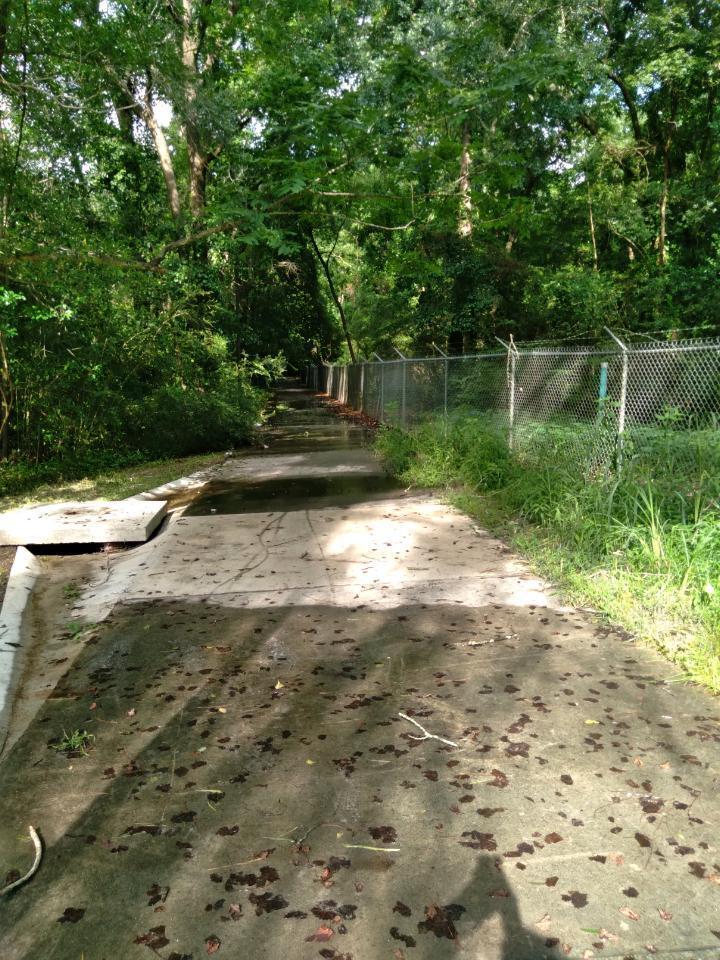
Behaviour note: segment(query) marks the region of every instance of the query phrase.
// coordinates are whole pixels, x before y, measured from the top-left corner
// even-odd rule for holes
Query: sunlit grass
[[[188,457],[154,461],[111,470],[104,470],[96,475],[72,481],[41,484],[20,494],[3,497],[0,501],[0,511],[25,506],[69,500],[81,501],[92,500],[113,500],[122,499],[166,483],[202,469],[220,461],[223,455],[217,452]]]
[[[533,461],[513,459],[502,434],[489,429],[477,418],[465,418],[447,425],[433,420],[405,433],[389,428],[379,432],[377,451],[405,483],[443,488],[451,501],[522,551],[537,571],[557,583],[570,603],[595,609],[603,617],[627,630],[677,665],[681,676],[720,691],[720,463],[713,462],[718,449],[710,444],[703,448],[703,469],[698,471],[698,458],[667,457],[662,450],[671,443],[678,454],[682,438],[661,438],[654,455],[629,459],[621,476],[611,471],[589,477],[573,453],[563,457],[553,436],[551,455],[544,456],[539,443]]]

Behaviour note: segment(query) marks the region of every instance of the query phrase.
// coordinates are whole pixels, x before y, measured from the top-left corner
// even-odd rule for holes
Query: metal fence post
[[[623,456],[627,398],[628,370],[629,351],[627,345],[622,341],[606,326],[604,329],[620,348],[622,352],[622,362],[620,391],[617,432],[617,440],[616,463],[619,472],[622,468]]]
[[[507,377],[509,389],[509,409],[508,413],[509,419],[508,447],[512,451],[514,447],[515,398],[515,371],[517,350],[511,336],[510,342],[507,343],[496,336],[495,339],[508,351],[507,368]]]
[[[432,346],[443,359],[444,373],[443,407],[443,413],[445,425],[445,432],[447,435],[448,419],[448,390],[449,368],[449,356],[443,351],[433,342]]]
[[[406,426],[406,381],[407,359],[395,346],[393,349],[400,359],[402,365],[401,388],[401,425],[404,430]]]
[[[378,421],[382,422],[384,418],[384,361],[375,351],[373,354],[377,359],[380,364],[380,399],[378,415]]]

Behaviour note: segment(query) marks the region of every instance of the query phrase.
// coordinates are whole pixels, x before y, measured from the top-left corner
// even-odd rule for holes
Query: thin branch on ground
[[[410,734],[408,736],[412,739],[420,741],[428,739],[434,739],[453,747],[458,747],[457,743],[448,739],[430,733],[418,722],[412,718],[401,712],[398,715],[398,716],[412,723],[422,731],[424,735],[421,737]]]
[[[33,842],[35,849],[35,856],[33,864],[27,873],[18,879],[4,887],[0,892],[0,896],[4,896],[28,881],[35,873],[39,867],[43,852],[42,843],[34,827],[31,824],[28,828],[30,837]]]
[[[358,849],[385,853],[392,852],[400,852],[400,847],[384,847],[361,844],[348,844],[346,843],[342,846],[347,849]]]

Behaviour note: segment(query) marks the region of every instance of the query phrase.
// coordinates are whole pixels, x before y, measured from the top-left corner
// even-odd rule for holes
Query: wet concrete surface
[[[578,611],[565,609],[504,545],[431,497],[380,489],[387,480],[361,444],[341,445],[329,461],[325,440],[319,450],[287,448],[288,478],[278,449],[230,461],[205,494],[218,513],[204,513],[201,501],[174,516],[158,538],[126,554],[48,560],[44,589],[34,597],[26,679],[0,773],[0,866],[23,872],[33,857],[26,824],[37,826],[47,846],[38,875],[0,904],[0,956],[7,959],[227,958],[415,959],[465,956],[477,960],[533,960],[545,957],[720,958],[718,756],[720,707],[701,690],[672,683],[668,666]],[[85,754],[54,749],[64,730],[92,733]],[[323,424],[323,436],[335,427],[307,394],[287,393]],[[319,483],[333,464],[352,491]],[[258,508],[255,514],[237,506],[244,488]],[[429,738],[402,714],[454,745]]]
[[[305,509],[314,498],[321,498],[325,506],[338,506],[366,502],[376,498],[385,499],[390,492],[398,492],[398,482],[391,477],[359,475],[291,478],[240,484],[236,481],[211,481],[196,500],[190,504],[185,512],[185,516],[199,516],[215,513],[225,514],[270,512],[280,507],[283,511]]]

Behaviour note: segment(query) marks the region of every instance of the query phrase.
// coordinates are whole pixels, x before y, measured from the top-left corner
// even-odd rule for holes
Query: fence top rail
[[[651,340],[642,342],[623,341],[624,349],[612,342],[590,345],[572,344],[565,346],[546,346],[530,343],[525,344],[514,342],[512,351],[519,357],[612,357],[624,352],[637,355],[658,354],[674,354],[700,352],[716,353],[720,351],[720,336],[672,341]],[[386,359],[369,359],[355,363],[329,363],[323,360],[319,365],[328,369],[362,367],[369,366],[373,367],[392,366],[410,363],[427,363],[442,364],[462,361],[499,359],[507,357],[507,350],[494,350],[457,355],[437,355],[413,357],[394,357]]]
[[[717,353],[720,349],[720,338],[694,341],[693,340],[660,342],[654,342],[628,345],[628,352],[641,354],[650,353],[671,353],[704,352]]]

